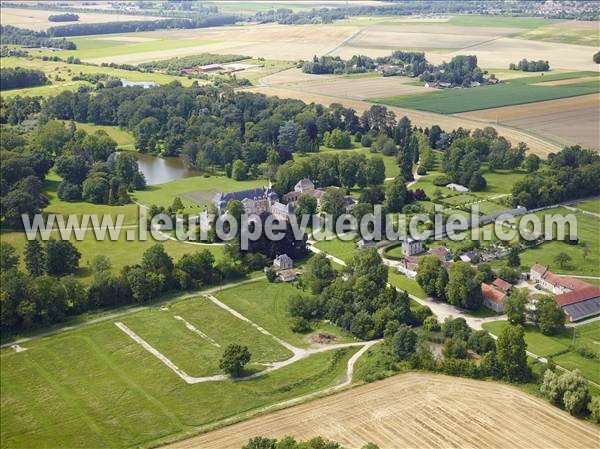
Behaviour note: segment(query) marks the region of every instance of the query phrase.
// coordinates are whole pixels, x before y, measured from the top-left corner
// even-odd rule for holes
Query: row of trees
[[[548,61],[540,60],[537,61],[533,60],[530,61],[526,59],[523,59],[516,64],[512,62],[509,66],[509,70],[517,70],[529,72],[541,72],[550,70],[550,67]]]
[[[100,308],[111,308],[132,303],[146,303],[153,300],[166,291],[196,289],[244,276],[248,269],[246,260],[238,256],[234,259],[228,255],[217,262],[207,249],[184,255],[175,263],[160,244],[153,245],[145,251],[139,264],[124,267],[117,275],[112,269],[110,260],[105,255],[98,255],[91,260],[89,268],[93,274],[91,283],[86,286],[72,276],[79,268],[80,253],[69,241],[51,240],[44,243],[34,240],[28,241],[24,252],[25,272],[19,271],[19,259],[14,248],[8,242],[1,245],[2,277],[0,296],[2,315],[1,327],[3,332],[14,332],[61,322],[67,317]]]
[[[48,21],[53,22],[71,22],[78,21],[80,17],[76,14],[72,13],[64,13],[62,14],[57,14],[48,16]]]
[[[355,55],[347,61],[338,56],[324,56],[318,57],[315,55],[312,61],[309,61],[302,63],[302,70],[304,73],[317,74],[342,74],[363,73],[375,69],[375,63],[372,58],[362,55]]]
[[[46,76],[42,71],[18,67],[12,68],[0,68],[0,89],[5,90],[19,88],[23,88],[44,85],[48,83],[48,80]]]
[[[43,31],[34,31],[9,25],[0,25],[0,37],[3,45],[18,45],[26,47],[33,47],[37,48],[41,47],[58,48],[65,50],[74,50],[78,47],[71,41],[64,39],[52,39],[53,35]]]
[[[440,65],[424,71],[420,76],[421,80],[427,82],[442,82],[449,83],[454,86],[470,87],[472,82],[482,83],[484,80],[484,73],[482,69],[477,66],[477,57],[474,55],[456,55],[448,63],[444,62]]]
[[[51,27],[47,30],[47,34],[52,37],[75,36],[136,32],[145,31],[152,31],[162,29],[182,28],[187,29],[220,26],[234,24],[236,20],[236,16],[230,15],[212,15],[208,16],[200,16],[192,19],[186,18],[177,18],[158,20],[139,20],[115,22],[93,23],[81,23]]]

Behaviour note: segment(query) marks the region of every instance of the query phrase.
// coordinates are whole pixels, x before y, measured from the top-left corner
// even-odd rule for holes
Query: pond
[[[138,160],[139,169],[144,175],[148,185],[153,185],[160,184],[183,178],[196,176],[200,175],[200,172],[185,167],[182,159],[178,157],[159,157],[147,154],[134,153]]]

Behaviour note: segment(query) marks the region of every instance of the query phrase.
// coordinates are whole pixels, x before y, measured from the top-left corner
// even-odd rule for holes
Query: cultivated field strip
[[[339,394],[249,420],[171,445],[172,449],[194,448],[211,449],[239,448],[254,436],[260,435],[278,438],[288,435],[303,439],[311,438],[320,435],[338,442],[348,448],[358,448],[370,441],[376,443],[381,449],[422,448],[532,449],[575,448],[588,449],[598,447],[599,430],[592,425],[572,417],[560,409],[507,385],[429,374],[409,373],[349,390]]]

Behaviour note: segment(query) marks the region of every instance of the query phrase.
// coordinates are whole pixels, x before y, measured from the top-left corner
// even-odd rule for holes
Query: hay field
[[[600,94],[593,94],[584,96],[513,106],[476,111],[458,115],[466,118],[504,124],[512,127],[529,130],[564,144],[580,144],[587,147],[600,150],[600,110],[598,106],[600,102]]]
[[[373,442],[383,449],[420,448],[523,448],[532,449],[573,448],[592,448],[598,446],[598,429],[592,425],[576,419],[556,407],[507,385],[421,373],[408,373],[363,386],[332,396],[249,420],[168,446],[172,449],[228,449],[239,448],[254,436],[282,437],[288,435],[305,440],[319,435],[338,442],[348,448],[359,448],[368,442]]]
[[[51,27],[71,24],[76,23],[96,23],[115,22],[137,20],[157,20],[162,19],[159,17],[130,15],[120,14],[83,13],[77,12],[79,19],[77,22],[51,22],[47,20],[50,15],[56,15],[62,13],[59,11],[52,11],[14,8],[3,8],[1,10],[1,20],[3,25],[12,25],[18,27],[30,29],[37,31],[44,31]]]
[[[357,32],[361,28],[348,26],[313,25],[287,26],[283,25],[248,25],[195,29],[165,30],[137,33],[136,36],[144,38],[152,38],[174,42],[190,43],[196,41],[203,44],[201,49],[188,44],[177,48],[176,43],[169,49],[149,49],[145,51],[133,51],[128,54],[114,55],[108,54],[90,58],[82,58],[87,61],[95,63],[110,62],[135,64],[178,56],[194,55],[200,52],[244,54],[253,57],[287,61],[312,58],[315,54],[323,56]]]
[[[408,116],[414,125],[424,127],[429,127],[433,124],[437,124],[444,129],[454,129],[461,127],[468,129],[481,128],[488,125],[488,123],[460,116],[446,115],[410,109],[388,106],[389,110],[395,113],[397,117]],[[298,99],[308,103],[314,102],[328,106],[333,103],[340,103],[347,107],[353,108],[360,114],[371,107],[373,103],[357,100],[299,91],[277,86],[263,86],[249,89],[250,91],[286,98]],[[550,153],[559,151],[563,146],[552,143],[523,131],[499,125],[493,124],[499,134],[505,137],[515,145],[521,142],[525,142],[532,152],[544,158]]]
[[[425,93],[430,90],[424,87],[408,85],[409,79],[404,79],[397,77],[383,77],[352,78],[342,78],[308,82],[288,84],[284,87],[294,90],[305,92],[359,100],[374,98],[380,95],[403,95]]]

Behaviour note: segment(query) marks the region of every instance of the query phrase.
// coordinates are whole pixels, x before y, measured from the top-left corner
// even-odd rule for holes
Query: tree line
[[[48,21],[53,22],[71,22],[78,21],[80,17],[76,14],[72,13],[64,13],[62,14],[51,15],[48,17]]]
[[[44,73],[39,70],[29,69],[18,67],[13,68],[9,67],[5,68],[0,68],[0,89],[5,90],[20,88],[24,88],[44,85],[48,83],[48,79]]]
[[[517,63],[518,64],[512,63],[508,66],[510,70],[516,70],[528,72],[541,72],[550,70],[550,67],[548,61],[540,60],[537,61],[533,60],[528,60],[524,58]]]
[[[53,37],[94,35],[99,34],[106,34],[151,31],[162,29],[189,29],[220,26],[234,24],[236,21],[236,16],[230,15],[208,15],[210,16],[191,18],[176,18],[156,20],[139,20],[116,22],[92,23],[81,23],[51,27],[47,31],[48,36]]]
[[[60,39],[53,39],[55,36],[43,31],[34,31],[16,27],[9,25],[0,25],[0,37],[3,45],[19,45],[27,47],[40,47],[57,48],[65,50],[74,50],[78,47],[71,41],[69,41],[64,38]]]

